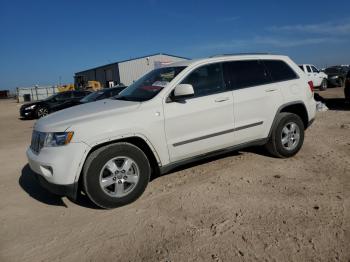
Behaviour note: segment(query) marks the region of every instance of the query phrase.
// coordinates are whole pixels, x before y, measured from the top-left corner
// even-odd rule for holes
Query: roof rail
[[[231,56],[246,55],[268,55],[272,53],[262,52],[255,52],[253,53],[240,53],[224,54],[220,54],[209,56],[209,58],[219,57],[224,56]]]

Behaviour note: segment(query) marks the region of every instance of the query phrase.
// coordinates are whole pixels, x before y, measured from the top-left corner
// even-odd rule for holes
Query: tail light
[[[314,92],[314,86],[313,81],[308,81],[309,89],[310,87],[311,92]]]

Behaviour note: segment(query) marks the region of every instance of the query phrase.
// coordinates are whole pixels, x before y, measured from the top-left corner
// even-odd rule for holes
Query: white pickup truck
[[[314,87],[316,87],[320,90],[322,91],[327,89],[328,85],[328,80],[327,82],[328,76],[323,72],[322,72],[315,67],[314,65],[308,64],[302,64],[298,66],[307,74],[307,75],[310,81],[311,80],[313,83]]]

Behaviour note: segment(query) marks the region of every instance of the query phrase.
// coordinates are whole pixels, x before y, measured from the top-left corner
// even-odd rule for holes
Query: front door
[[[233,102],[232,91],[228,90],[223,80],[222,67],[222,63],[218,63],[200,67],[191,72],[182,82],[182,84],[192,84],[195,93],[194,97],[175,102],[168,102],[164,104],[165,124],[165,130],[170,158],[171,162],[180,160],[226,147],[232,145],[234,127],[233,110]]]

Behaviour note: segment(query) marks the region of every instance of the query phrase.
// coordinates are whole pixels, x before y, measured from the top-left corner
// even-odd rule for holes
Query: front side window
[[[72,92],[62,92],[64,93],[60,93],[54,96],[54,98],[58,101],[67,100],[65,99],[70,99],[72,95]]]
[[[162,68],[156,69],[150,72],[141,78],[125,89],[116,97],[114,99],[122,100],[143,102],[151,99],[154,97],[174,79],[185,67],[166,67]]]
[[[256,60],[247,60],[245,61],[240,61],[226,62],[223,64],[224,76],[226,85],[231,89],[239,89],[254,86],[267,84],[267,83],[271,82],[270,76],[268,75],[264,66],[260,61]]]
[[[288,64],[281,60],[263,60],[264,63],[271,76],[273,82],[286,81],[296,79],[298,78],[298,76],[294,71]]]
[[[303,71],[304,71],[304,67],[301,65],[299,65],[299,68]]]
[[[189,74],[182,82],[182,84],[192,84],[194,91],[194,96],[197,97],[213,94],[226,91],[226,88],[223,79],[222,68],[221,64],[210,64],[196,69]]]
[[[82,91],[75,91],[74,93],[73,91],[73,96],[76,98],[81,98],[87,95],[89,93]]]

